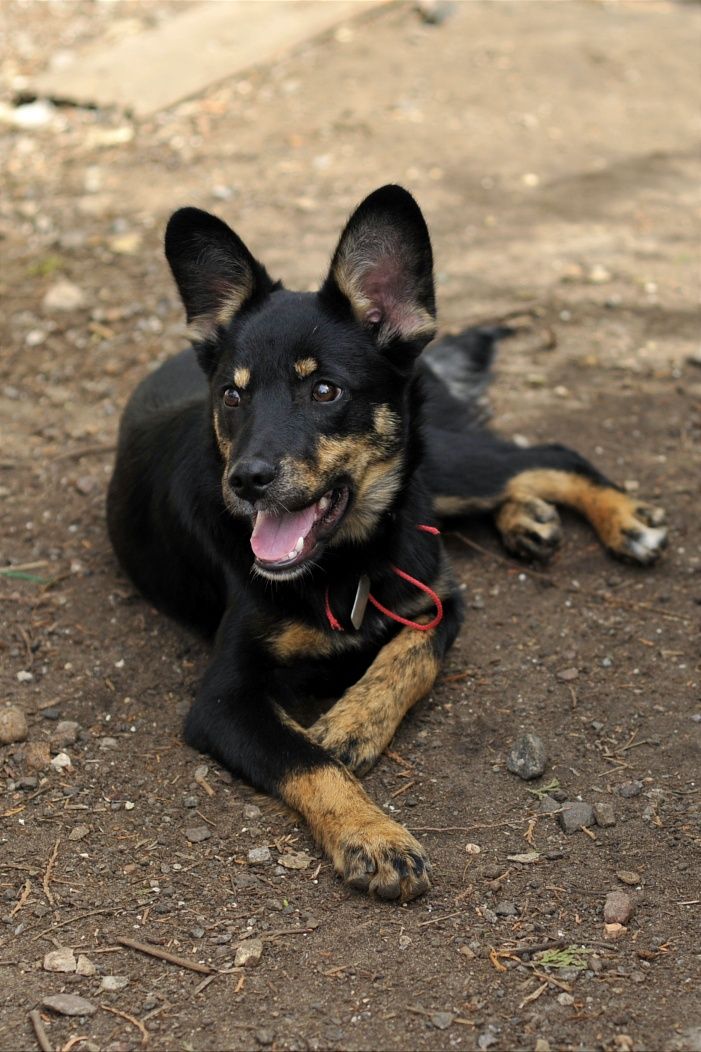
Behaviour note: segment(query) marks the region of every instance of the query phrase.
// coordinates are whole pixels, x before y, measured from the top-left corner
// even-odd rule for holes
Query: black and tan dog
[[[290,292],[274,281],[223,221],[197,209],[178,210],[167,225],[166,253],[185,306],[194,348],[166,362],[140,385],[125,411],[108,504],[110,538],[126,571],[152,603],[215,639],[214,654],[186,723],[186,740],[264,791],[277,795],[302,814],[337,870],[351,885],[390,899],[411,899],[429,888],[429,863],[419,842],[371,801],[356,778],[374,765],[409,708],[429,693],[461,623],[461,606],[436,526],[436,516],[492,511],[506,547],[520,555],[545,557],[560,539],[557,502],[586,515],[609,551],[645,564],[654,561],[665,544],[662,512],[625,495],[575,452],[554,444],[522,449],[483,430],[474,411],[474,388],[485,379],[496,331],[480,330],[444,339],[419,356],[436,332],[432,256],[427,228],[413,197],[397,186],[373,192],[356,210],[341,236],[328,276],[318,294]],[[289,713],[300,691],[341,698],[307,730]]]

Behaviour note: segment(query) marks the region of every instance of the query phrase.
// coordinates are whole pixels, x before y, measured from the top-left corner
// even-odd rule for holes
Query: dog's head
[[[365,541],[395,499],[403,481],[408,383],[416,357],[435,332],[435,309],[430,240],[421,212],[411,196],[398,186],[386,186],[371,194],[352,215],[342,234],[325,281],[318,293],[292,293],[273,281],[234,232],[221,220],[197,209],[185,208],[173,214],[166,231],[166,254],[182,298],[198,358],[210,381],[213,428],[224,465],[222,485],[225,504],[235,516],[247,516],[252,522],[251,544],[258,573],[275,579],[296,577],[318,559],[324,547]]]

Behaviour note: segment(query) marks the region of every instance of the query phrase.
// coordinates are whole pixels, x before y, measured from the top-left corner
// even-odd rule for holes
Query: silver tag
[[[367,606],[370,587],[370,580],[367,574],[363,574],[359,579],[356,593],[350,617],[353,626],[357,631],[361,628],[364,618]]]

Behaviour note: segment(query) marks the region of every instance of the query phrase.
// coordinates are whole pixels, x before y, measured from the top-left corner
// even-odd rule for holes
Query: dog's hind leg
[[[577,453],[561,445],[541,445],[524,449],[484,431],[461,436],[428,428],[427,478],[432,488],[437,513],[444,517],[492,511],[505,546],[520,556],[548,558],[562,539],[559,520],[554,504],[572,508],[588,519],[605,547],[614,555],[642,564],[654,563],[666,545],[665,515],[662,510],[624,493]]]

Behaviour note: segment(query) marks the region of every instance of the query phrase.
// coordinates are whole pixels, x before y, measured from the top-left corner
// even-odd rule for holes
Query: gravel
[[[632,916],[634,909],[634,903],[629,895],[621,891],[613,891],[607,894],[604,906],[604,920],[606,924],[618,924],[625,925]]]
[[[0,745],[20,742],[26,740],[28,733],[28,726],[25,714],[20,709],[15,706],[8,706],[0,710]]]
[[[262,865],[270,863],[272,860],[272,855],[269,848],[266,846],[261,846],[248,850],[248,862],[254,865]]]
[[[594,824],[594,811],[591,805],[587,803],[575,801],[563,804],[558,817],[559,824],[565,833],[570,834],[575,832],[585,827],[589,827]]]
[[[597,825],[603,828],[615,826],[616,822],[615,813],[612,804],[605,802],[596,802],[593,807],[594,817]]]
[[[96,1006],[86,999],[78,995],[70,994],[59,994],[46,997],[41,1002],[44,1007],[59,1014],[70,1016],[92,1016],[97,1010]]]
[[[547,759],[547,754],[545,745],[541,738],[534,734],[528,733],[519,738],[514,744],[507,758],[506,765],[508,770],[525,780],[530,780],[541,776],[545,770]]]
[[[204,826],[191,827],[186,829],[185,832],[186,837],[190,843],[200,843],[205,841],[212,836],[212,832],[208,827],[203,825]]]
[[[72,948],[66,947],[62,947],[55,950],[47,952],[44,957],[43,964],[43,970],[52,972],[69,973],[75,972],[77,967],[77,962]]]
[[[236,951],[234,963],[234,967],[253,967],[258,965],[261,959],[263,951],[263,943],[261,939],[255,938],[251,938],[239,946]]]

